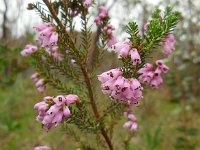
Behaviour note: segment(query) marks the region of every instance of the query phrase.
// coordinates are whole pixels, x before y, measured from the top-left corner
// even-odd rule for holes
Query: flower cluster
[[[39,92],[42,92],[40,93],[44,92],[46,87],[45,86],[45,80],[44,79],[40,79],[40,77],[39,73],[35,73],[31,75],[31,79],[34,81],[37,88]]]
[[[55,27],[50,23],[42,23],[44,24],[40,24],[35,26],[34,27],[39,34],[38,38],[39,44],[40,44],[42,48],[44,48],[47,53],[56,59],[60,61],[64,60],[63,59],[63,55],[58,51],[59,47],[57,46],[58,38],[58,34],[55,30]]]
[[[24,56],[28,56],[36,52],[38,49],[36,46],[28,44],[29,45],[26,45],[24,49],[21,51],[21,55]]]
[[[45,49],[46,52],[53,57],[58,60],[61,61],[63,60],[63,56],[59,51],[59,49],[57,45],[58,39],[58,34],[55,30],[55,27],[51,24],[53,23],[44,23],[34,26],[34,27],[39,34],[38,41],[40,46]],[[25,49],[22,50],[21,53],[22,56],[28,56],[32,54],[38,50],[39,49],[35,46],[31,45],[26,45]]]
[[[142,75],[139,76],[139,81],[142,83],[150,85],[153,88],[159,88],[160,86],[163,82],[163,80],[161,76],[161,73],[167,73],[169,71],[169,67],[168,66],[164,64],[163,60],[157,60],[156,63],[156,69],[153,68],[155,68],[152,64],[148,63],[145,64],[144,67],[139,70],[138,73]]]
[[[35,150],[52,150],[50,147],[46,146],[38,146],[33,149]]]
[[[41,47],[47,48],[48,47],[57,45],[58,38],[58,34],[55,30],[55,27],[50,23],[42,23],[44,24],[40,24],[35,26],[34,27],[39,34],[39,37],[38,38],[41,45]]]
[[[176,41],[173,34],[169,34],[167,38],[164,39],[165,43],[164,41],[162,46],[163,48],[163,54],[167,56],[169,56],[172,52],[173,51],[175,50],[174,43],[175,45]]]
[[[59,51],[59,47],[57,46],[52,46],[54,47],[49,47],[45,49],[47,53],[56,59],[60,61],[62,61],[64,58],[63,53],[62,55]]]
[[[100,6],[99,9],[99,13],[97,17],[95,18],[94,22],[95,22],[97,26],[99,26],[103,27],[103,30],[105,34],[105,38],[107,41],[107,46],[110,47],[117,42],[115,37],[113,35],[113,30],[115,29],[111,24],[107,23],[108,17],[109,19],[108,13],[105,7],[104,6]],[[104,21],[105,19],[105,23]],[[106,26],[105,24],[106,22]]]
[[[117,54],[122,58],[130,57],[132,61],[133,65],[139,64],[141,63],[141,59],[137,49],[133,48],[131,48],[132,45],[129,39],[126,40],[122,42],[118,42],[112,46],[112,47]]]
[[[119,70],[118,68],[116,69],[112,69],[109,71],[105,72],[100,75],[98,75],[98,79],[101,83],[102,90],[104,94],[108,94],[112,97],[111,98],[121,102],[124,103],[129,104],[127,105],[137,104],[142,97],[142,88],[140,82],[136,79],[135,78],[127,79],[122,76],[122,72],[120,68]]]
[[[94,22],[95,22],[97,26],[101,26],[102,23],[104,19],[108,18],[108,13],[105,7],[104,6],[100,6],[99,8],[99,12],[97,17],[95,18]]]
[[[126,116],[130,121],[125,122],[123,126],[125,128],[130,129],[130,131],[134,133],[136,130],[137,132],[138,127],[137,120],[134,114],[129,114]]]
[[[37,120],[41,121],[43,125],[43,128],[47,130],[51,128],[54,124],[56,126],[59,124],[63,123],[64,119],[64,118],[68,118],[72,115],[71,114],[69,107],[70,105],[75,103],[79,101],[78,95],[70,94],[65,96],[61,95],[60,95],[54,98],[55,97],[52,97],[48,96],[43,99],[44,100],[40,102],[36,104],[35,103],[34,109],[38,110],[39,114],[37,117]]]
[[[103,28],[104,30],[107,41],[107,46],[110,47],[116,43],[117,41],[115,37],[113,35],[113,30],[115,30],[115,28],[110,24],[108,24]]]

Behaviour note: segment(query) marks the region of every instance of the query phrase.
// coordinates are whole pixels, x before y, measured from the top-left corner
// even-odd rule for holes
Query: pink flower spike
[[[137,50],[138,49],[133,49],[130,51],[131,59],[134,65],[139,64],[141,63],[141,59],[139,54]]]
[[[33,149],[35,150],[52,150],[50,147],[46,146],[38,146]]]

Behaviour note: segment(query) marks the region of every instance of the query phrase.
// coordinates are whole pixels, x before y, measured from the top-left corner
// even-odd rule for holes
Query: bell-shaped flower
[[[138,49],[133,49],[130,51],[131,59],[134,65],[140,64],[141,63],[141,59],[139,54],[137,50]]]

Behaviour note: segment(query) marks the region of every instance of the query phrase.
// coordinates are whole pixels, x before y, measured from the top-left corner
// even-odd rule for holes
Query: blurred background
[[[123,32],[124,27],[128,22],[133,20],[138,22],[142,30],[143,25],[147,22],[152,11],[157,7],[164,8],[169,5],[182,13],[182,19],[175,31],[176,42],[176,50],[173,56],[168,59],[171,69],[169,74],[165,76],[166,80],[161,89],[157,90],[149,90],[145,91],[145,97],[140,107],[136,109],[135,113],[138,119],[139,129],[137,133],[132,137],[131,142],[127,147],[128,150],[200,150],[200,121],[199,117],[200,113],[200,47],[200,0],[125,0],[106,1],[100,0],[96,3],[104,4],[110,9],[111,23],[116,29],[115,35],[120,39],[126,36]],[[55,150],[76,149],[76,143],[72,146],[72,140],[60,128],[54,129],[50,132],[46,132],[41,128],[41,124],[35,120],[37,112],[33,110],[33,105],[46,95],[54,95],[55,90],[48,88],[44,94],[38,93],[34,84],[30,79],[30,76],[34,71],[30,64],[28,59],[25,59],[20,56],[20,52],[27,43],[34,43],[34,36],[33,26],[41,21],[38,15],[33,11],[26,10],[27,4],[31,2],[36,2],[33,0],[0,0],[0,146],[0,150],[30,150],[37,145],[47,145],[52,146]],[[109,53],[109,62],[105,62],[105,64],[109,63],[112,68],[116,63],[116,56]],[[117,141],[122,142],[126,145],[126,139],[120,130]],[[94,17],[97,13],[97,8],[90,8]],[[162,56],[160,48],[160,54],[155,54],[155,57]],[[124,148],[117,147],[119,150]]]

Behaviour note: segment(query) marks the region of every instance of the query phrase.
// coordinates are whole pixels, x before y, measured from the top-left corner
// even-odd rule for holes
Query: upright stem
[[[90,77],[89,76],[85,68],[81,63],[80,65],[81,69],[84,76],[84,77],[87,87],[90,100],[90,103],[95,117],[98,122],[99,122],[100,118],[100,116],[95,102],[92,88],[91,83]],[[58,25],[60,26],[63,31],[67,36],[68,38],[69,36],[69,41],[75,45],[73,39],[71,39],[71,38],[66,30],[66,28],[65,27],[57,16],[55,11],[51,5],[51,3],[47,0],[43,0],[44,4],[45,3],[49,10],[52,16],[55,20]],[[105,140],[110,150],[114,150],[111,141],[104,128],[102,126],[101,131],[101,133]]]
[[[90,79],[87,72],[84,67],[81,66],[81,69],[84,75],[86,84],[87,84],[88,91],[89,93],[90,101],[92,108],[93,111],[97,121],[99,121],[100,117],[96,104],[94,99],[93,92]],[[114,150],[113,147],[113,146],[110,139],[107,134],[104,128],[101,128],[101,133],[104,138],[106,142],[109,147],[110,150]]]

